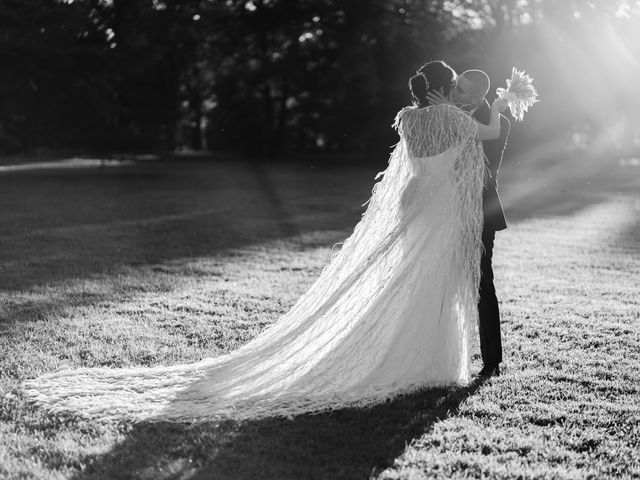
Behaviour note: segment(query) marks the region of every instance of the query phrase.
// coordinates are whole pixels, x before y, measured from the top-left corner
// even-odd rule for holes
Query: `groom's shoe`
[[[497,366],[484,366],[477,375],[478,377],[482,377],[486,378],[494,376],[500,376],[500,373],[501,374],[499,365],[495,365]]]

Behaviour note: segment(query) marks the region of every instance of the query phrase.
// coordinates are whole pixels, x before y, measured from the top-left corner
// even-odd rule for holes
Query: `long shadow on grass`
[[[599,203],[608,201],[621,195],[634,196],[640,186],[640,178],[637,167],[625,167],[610,159],[578,158],[563,158],[559,151],[559,158],[541,165],[534,161],[532,165],[527,165],[528,158],[505,159],[504,173],[500,179],[500,194],[508,222],[518,223],[533,218],[565,216],[569,217]],[[510,165],[511,160],[518,163]]]
[[[343,409],[328,413],[298,416],[292,419],[275,418],[260,421],[186,424],[164,423],[144,423],[135,425],[121,444],[107,454],[87,460],[89,467],[74,478],[79,480],[151,478],[228,479],[345,479],[368,478],[390,466],[411,441],[431,429],[436,422],[455,413],[463,400],[476,392],[483,382],[478,380],[466,387],[430,389],[402,396],[380,405],[364,409]]]
[[[182,164],[169,162],[114,169],[105,175],[93,170],[59,172],[55,174],[25,174],[0,176],[0,202],[5,207],[0,214],[0,239],[1,289],[20,290],[43,284],[96,275],[118,275],[121,267],[157,264],[185,258],[214,257],[231,249],[313,231],[332,230],[348,230],[356,224],[373,176],[368,170],[349,172],[351,176],[329,171],[310,170],[302,166],[272,166],[268,168],[243,162]]]

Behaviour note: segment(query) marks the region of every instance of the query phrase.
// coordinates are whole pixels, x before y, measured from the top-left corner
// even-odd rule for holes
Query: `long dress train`
[[[188,421],[226,417],[239,419],[303,413],[348,406],[362,406],[383,401],[400,393],[428,386],[465,383],[469,378],[470,346],[476,330],[482,219],[481,204],[484,158],[475,123],[468,114],[452,106],[438,106],[425,109],[404,108],[395,119],[401,137],[379,182],[375,186],[363,217],[316,281],[291,310],[260,335],[233,353],[185,365],[145,368],[83,368],[54,372],[22,383],[24,397],[51,411],[70,411],[93,418],[107,419]]]

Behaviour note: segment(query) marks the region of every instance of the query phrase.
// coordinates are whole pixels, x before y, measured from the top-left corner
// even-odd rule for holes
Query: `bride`
[[[470,345],[476,330],[482,220],[481,206],[484,160],[481,139],[497,138],[500,127],[498,115],[508,105],[500,98],[492,104],[490,125],[477,124],[466,112],[452,105],[429,105],[427,93],[436,92],[448,96],[456,74],[444,62],[429,62],[409,82],[414,104],[398,112],[395,124],[400,136],[381,179],[376,185],[363,217],[308,291],[297,302],[292,309],[266,331],[236,351],[218,358],[207,358],[193,364],[146,368],[84,368],[54,372],[25,382],[21,388],[28,399],[51,411],[69,411],[93,418],[117,420],[157,420],[188,421],[223,417],[236,419],[295,414],[349,406],[364,406],[427,386],[467,383],[470,369]]]

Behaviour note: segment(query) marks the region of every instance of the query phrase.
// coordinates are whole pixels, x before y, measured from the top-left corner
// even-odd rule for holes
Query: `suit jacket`
[[[483,141],[483,146],[487,169],[485,169],[485,178],[483,194],[483,204],[484,230],[488,230],[499,231],[507,228],[507,224],[501,202],[498,193],[498,182],[497,178],[508,136],[510,128],[510,122],[504,115],[500,115],[501,129],[499,138],[493,140]],[[472,114],[474,118],[485,125],[489,123],[490,115],[490,107],[486,99],[483,104]]]

